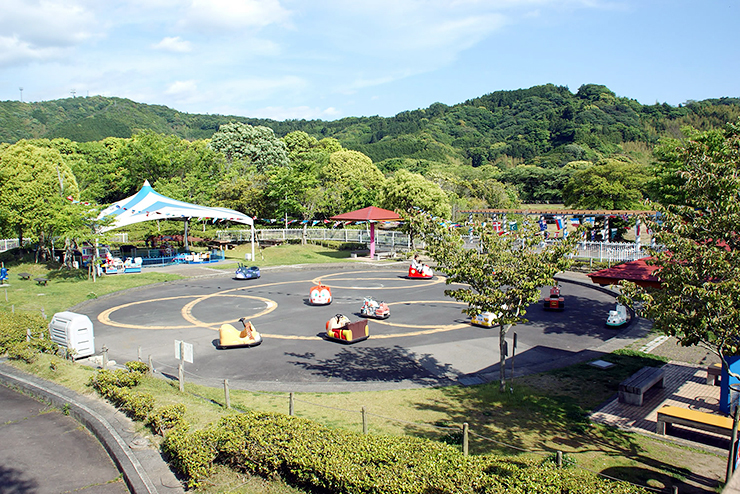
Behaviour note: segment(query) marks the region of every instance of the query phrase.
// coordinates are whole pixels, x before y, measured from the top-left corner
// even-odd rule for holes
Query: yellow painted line
[[[195,305],[215,297],[242,297],[261,301],[265,303],[267,308],[247,318],[255,319],[274,311],[278,306],[277,302],[267,298],[251,295],[232,293],[243,290],[298,283],[309,283],[318,284],[322,279],[351,274],[346,272],[315,278],[311,280],[302,280],[256,284],[251,284],[200,296],[196,295],[186,295],[133,302],[110,308],[100,313],[97,319],[102,323],[110,326],[131,329],[149,329],[153,330],[168,329],[180,329],[198,327],[215,330],[228,321],[209,323],[205,323],[192,315],[192,311]],[[116,311],[133,306],[148,303],[176,300],[185,298],[196,298],[181,308],[181,315],[191,325],[148,326],[132,325],[113,321],[110,317]],[[411,332],[376,335],[370,335],[375,339],[386,339],[413,336],[427,335],[471,327],[467,323],[444,325],[419,325],[398,323],[373,319],[374,323],[403,328],[416,328],[420,330]],[[283,335],[260,333],[265,338],[270,338],[288,340],[314,340],[321,337],[313,336],[291,335]],[[386,305],[415,304],[465,304],[457,301],[438,301],[429,300],[425,301],[413,301],[391,302]],[[434,280],[420,280],[425,284],[435,284],[445,281],[439,276]],[[358,289],[381,289],[373,288],[343,287],[329,284],[329,288]],[[381,287],[385,289],[393,289],[414,288],[415,283],[409,286],[395,287]],[[371,281],[399,280],[396,278],[379,278]],[[354,274],[359,273],[378,272],[377,271],[355,271]],[[349,281],[360,281],[350,277]],[[344,277],[337,280],[345,281]]]
[[[268,306],[259,313],[246,317],[249,319],[255,319],[274,311],[278,306],[277,302],[263,297],[241,294],[230,294],[226,292],[220,292],[218,293],[201,297],[185,305],[181,310],[181,314],[185,320],[191,322],[194,326],[203,327],[216,330],[223,324],[232,320],[210,323],[206,323],[198,319],[192,315],[192,307],[199,303],[210,298],[223,296],[230,297],[238,297],[263,301]]]
[[[113,307],[101,312],[98,316],[98,321],[109,326],[134,329],[180,329],[193,327],[191,325],[173,326],[143,326],[120,323],[114,321],[110,319],[110,315],[116,311],[132,306],[154,302],[163,301],[174,300],[194,297],[194,295],[185,295],[181,296],[171,297],[134,302],[133,302]]]
[[[367,273],[377,273],[376,269],[366,271],[342,272],[314,278],[311,282],[315,284],[321,283],[331,288],[351,289],[360,290],[392,290],[416,288],[416,280],[409,280],[415,283],[407,285],[394,287],[382,286],[384,287],[369,287],[347,286],[336,285],[333,281],[351,281],[355,282],[370,281],[398,281],[402,279],[408,280],[409,279],[404,277],[384,278],[368,278],[358,279],[351,277],[352,274]],[[431,280],[419,280],[419,284],[434,285],[446,281],[443,277],[437,275]],[[351,276],[348,278],[337,278],[337,276]],[[325,282],[322,280],[330,280]]]

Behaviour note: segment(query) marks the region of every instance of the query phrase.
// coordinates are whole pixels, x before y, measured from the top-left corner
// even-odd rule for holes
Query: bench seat
[[[663,368],[648,367],[644,367],[628,378],[619,384],[619,391],[618,398],[619,402],[624,403],[642,406],[645,392],[657,384],[660,388],[664,387],[664,378],[665,372]]]
[[[35,281],[40,285],[46,286],[47,282],[48,284],[48,279],[46,278],[41,277],[39,278],[34,278],[34,282]]]
[[[672,406],[664,406],[658,412],[657,418],[656,433],[665,436],[667,424],[676,424],[728,436],[732,435],[733,422],[732,418],[726,416],[678,407]]]
[[[707,367],[707,378],[706,383],[709,385],[718,385],[720,384],[722,369],[722,365],[718,362]]]

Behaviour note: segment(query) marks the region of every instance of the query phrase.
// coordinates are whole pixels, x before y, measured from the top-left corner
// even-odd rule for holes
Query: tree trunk
[[[506,349],[506,335],[512,324],[503,324],[499,325],[500,329],[500,392],[505,392],[505,373]]]

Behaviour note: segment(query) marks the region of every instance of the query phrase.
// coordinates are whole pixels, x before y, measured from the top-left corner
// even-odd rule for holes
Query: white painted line
[[[649,353],[653,350],[659,346],[669,338],[669,336],[663,335],[657,337],[647,344],[639,349],[639,351],[645,353]]]

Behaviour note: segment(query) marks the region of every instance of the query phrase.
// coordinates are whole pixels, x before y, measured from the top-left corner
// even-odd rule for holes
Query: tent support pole
[[[251,255],[252,261],[255,261],[255,250],[254,246],[255,234],[255,230],[254,225],[252,222],[251,229]]]
[[[183,243],[185,252],[189,252],[188,239],[188,227],[189,219],[185,217],[184,226],[184,232]]]

